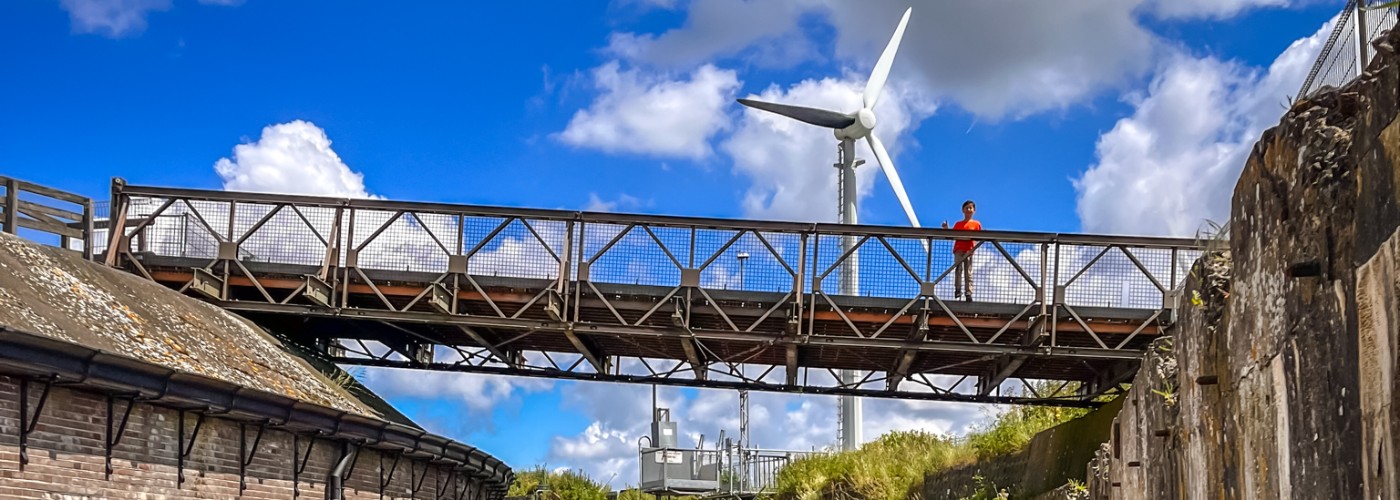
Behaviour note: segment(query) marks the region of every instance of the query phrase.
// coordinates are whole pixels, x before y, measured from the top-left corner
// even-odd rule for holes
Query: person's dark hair
[[[976,209],[976,203],[972,200],[967,200],[962,204],[962,208],[966,208],[968,205],[972,205],[974,209],[975,207]]]

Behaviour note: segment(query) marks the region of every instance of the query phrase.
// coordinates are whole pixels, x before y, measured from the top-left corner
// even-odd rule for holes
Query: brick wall
[[[101,394],[54,386],[28,442],[29,463],[21,468],[19,444],[19,380],[0,375],[0,498],[100,498],[123,499],[185,498],[240,498],[240,458],[239,422],[208,416],[205,421],[184,464],[185,480],[177,486],[178,410],[137,402],[120,442],[113,450],[111,478],[105,474],[105,436],[107,428],[107,397]],[[437,499],[458,497],[469,478],[423,460],[401,458],[394,468],[395,455],[363,448],[345,485],[345,498]],[[267,427],[246,471],[246,487],[241,497],[252,499],[293,499],[294,453],[303,457],[311,438]],[[317,438],[306,468],[299,476],[300,498],[324,498],[325,477],[341,454],[342,442]],[[42,384],[29,383],[29,411],[32,415],[39,401]],[[257,424],[246,424],[246,443],[251,449],[257,433]],[[185,435],[192,434],[198,415],[186,412]],[[115,417],[119,422],[126,401],[115,401]],[[381,497],[381,477],[388,477],[390,469],[395,470]],[[475,482],[462,498],[477,498]],[[413,481],[422,481],[417,495],[410,495]]]

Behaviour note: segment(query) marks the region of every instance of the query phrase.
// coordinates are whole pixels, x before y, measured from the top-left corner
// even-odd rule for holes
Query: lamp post
[[[746,252],[740,251],[736,257],[738,261],[738,271],[740,283],[739,286],[741,290],[744,288],[744,269],[745,261],[751,256]]]

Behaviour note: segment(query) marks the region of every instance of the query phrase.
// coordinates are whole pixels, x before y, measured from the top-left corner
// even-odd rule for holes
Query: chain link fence
[[[1374,50],[1369,43],[1396,26],[1397,20],[1397,11],[1400,7],[1395,0],[1350,0],[1339,15],[1334,28],[1298,94],[1299,98],[1309,97],[1322,88],[1339,87],[1357,76],[1374,55]]]

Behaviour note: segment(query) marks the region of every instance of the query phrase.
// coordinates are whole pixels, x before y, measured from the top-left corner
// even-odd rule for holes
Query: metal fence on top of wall
[[[1397,12],[1400,8],[1395,0],[1350,0],[1339,15],[1334,28],[1298,94],[1299,98],[1308,97],[1324,87],[1339,87],[1359,75],[1375,53],[1370,43],[1397,24]]]

